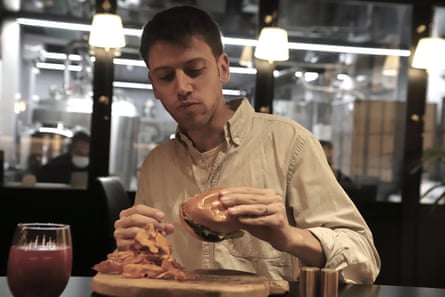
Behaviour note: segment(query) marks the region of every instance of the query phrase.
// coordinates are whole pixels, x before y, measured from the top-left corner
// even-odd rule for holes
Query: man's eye
[[[203,67],[201,68],[189,69],[185,70],[185,73],[190,77],[196,77],[200,75],[205,69],[205,67]]]
[[[170,73],[163,75],[159,75],[158,79],[164,81],[170,81],[174,79],[174,74]]]

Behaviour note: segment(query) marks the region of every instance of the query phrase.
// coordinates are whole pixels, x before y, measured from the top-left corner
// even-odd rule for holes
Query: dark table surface
[[[445,297],[445,289],[435,288],[413,287],[392,286],[382,285],[350,285],[346,286],[340,286],[339,297]],[[61,297],[99,297],[104,296],[96,294],[91,291],[91,277],[71,277],[67,286]],[[0,279],[0,297],[12,297],[7,284],[7,278],[3,275]],[[277,295],[275,296],[292,297],[299,297],[298,290],[298,282],[290,282],[290,292],[284,295]]]

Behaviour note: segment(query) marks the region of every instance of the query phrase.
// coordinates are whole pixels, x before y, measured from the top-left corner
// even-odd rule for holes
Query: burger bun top
[[[219,200],[219,193],[223,188],[219,187],[217,188],[213,188],[189,198],[180,205],[180,216],[182,223],[184,220],[184,214],[196,224],[204,226],[213,231],[223,235],[239,231],[242,228],[239,222],[228,214],[227,209],[223,206]],[[187,229],[190,233],[190,225]],[[182,225],[188,225],[187,223]],[[195,233],[192,230],[191,233]]]

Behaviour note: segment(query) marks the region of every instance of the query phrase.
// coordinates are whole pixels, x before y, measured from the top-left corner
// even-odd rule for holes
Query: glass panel
[[[15,71],[2,76],[3,85],[9,87],[2,92],[1,110],[16,110],[11,115],[0,120],[1,149],[5,150],[6,182],[20,183],[25,175],[37,173],[39,167],[56,157],[68,152],[71,135],[78,130],[90,131],[92,104],[92,74],[94,59],[90,54],[87,42],[88,32],[82,25],[89,24],[94,10],[95,1],[21,1],[19,16],[26,12],[19,22],[13,21],[14,29],[9,33],[2,29],[3,36],[11,35],[8,46],[2,46],[3,52],[3,74],[10,68]],[[168,139],[175,131],[176,125],[159,101],[154,98],[147,76],[147,70],[138,53],[139,39],[138,34],[126,35],[127,46],[122,49],[121,56],[114,59],[114,90],[109,167],[111,175],[119,175],[128,190],[135,190],[138,169],[147,154],[155,145]],[[196,5],[209,12],[220,25],[224,38],[256,38],[258,5],[257,1],[193,1]],[[224,46],[231,59],[232,74],[230,83],[225,85],[224,90],[227,100],[242,95],[251,96],[255,83],[255,71],[252,67],[252,48],[232,44],[229,40]],[[179,1],[143,1],[138,4],[121,1],[116,12],[121,15],[125,27],[138,30],[159,10],[182,3]],[[56,28],[35,22],[48,19],[56,20]],[[66,19],[79,27],[59,29]],[[245,63],[239,63],[244,52]],[[181,2],[190,5],[190,0]]]
[[[401,152],[404,106],[406,99],[411,7],[404,4],[345,1],[301,1],[281,0],[278,25],[288,30],[292,48],[289,62],[277,63],[274,108],[275,112],[294,119],[312,131],[321,139],[333,141],[335,166],[349,176],[357,184],[378,188],[377,200],[393,199],[392,192],[396,192],[401,159]],[[88,31],[54,29],[21,24],[8,33],[3,25],[2,35],[21,36],[8,39],[8,46],[2,46],[2,110],[13,112],[0,119],[1,149],[5,150],[7,180],[17,182],[49,159],[67,151],[70,133],[78,129],[89,130],[91,107],[91,71],[93,64],[86,43]],[[138,54],[139,37],[127,36],[127,46],[115,61],[114,104],[126,107],[112,108],[122,113],[113,113],[110,164],[110,173],[121,176],[128,189],[135,189],[138,168],[149,151],[157,144],[168,139],[175,129],[175,124],[154,97],[147,79],[146,69]],[[220,25],[224,37],[256,39],[258,24],[258,1],[193,1],[196,5],[208,11]],[[251,99],[255,84],[255,72],[252,66],[252,47],[226,43],[225,48],[231,58],[232,74],[231,80],[225,87],[227,100],[242,94]],[[90,1],[22,1],[21,10],[36,19],[61,18],[75,19],[84,24],[90,23],[94,3]],[[132,3],[119,1],[118,13],[123,17],[125,27],[139,28],[157,11],[171,5],[173,1]],[[435,121],[430,116],[443,110],[438,89],[429,88],[436,98],[427,109],[428,129],[425,134],[425,146],[437,142],[435,125],[443,116],[438,114]],[[41,136],[39,130],[43,128],[55,128],[56,134]],[[373,54],[369,49],[402,50]],[[326,50],[325,45],[344,47]]]
[[[279,25],[288,30],[291,53],[289,62],[277,64],[278,74],[276,84],[274,110],[278,113],[283,110],[292,118],[301,123],[310,130],[321,140],[332,142],[334,152],[334,168],[350,178],[352,182],[340,182],[353,199],[389,200],[391,194],[399,192],[399,177],[401,168],[405,102],[407,93],[407,81],[410,32],[405,28],[410,28],[411,7],[409,5],[344,1],[288,1],[280,1]]]
[[[421,203],[429,204],[434,203],[445,204],[445,200],[442,195],[445,193],[445,162],[445,111],[444,107],[445,91],[445,69],[432,69],[428,71],[427,92],[427,104],[425,112],[424,150],[425,155],[431,152],[436,152],[436,157],[425,163],[424,162],[421,188]],[[433,23],[431,37],[441,37],[445,36],[445,7],[434,7]],[[439,60],[436,64],[444,65]]]

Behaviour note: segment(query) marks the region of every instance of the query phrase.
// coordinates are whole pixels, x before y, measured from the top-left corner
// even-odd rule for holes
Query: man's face
[[[210,124],[215,112],[223,103],[222,86],[230,79],[228,58],[226,53],[215,59],[209,46],[200,38],[192,37],[187,47],[179,46],[175,44],[161,41],[155,43],[148,54],[148,59],[150,68],[149,77],[152,83],[155,97],[160,100],[166,109],[176,121],[183,130],[198,130]]]
[[[71,154],[77,156],[88,157],[89,155],[89,149],[90,147],[89,142],[83,141],[78,141],[74,143],[73,144],[71,151]]]

